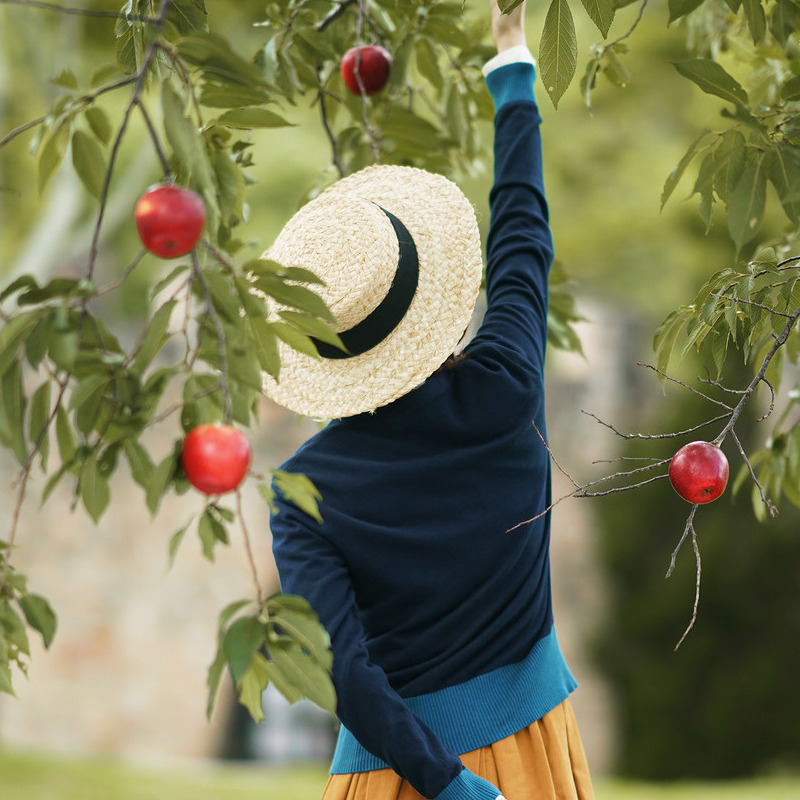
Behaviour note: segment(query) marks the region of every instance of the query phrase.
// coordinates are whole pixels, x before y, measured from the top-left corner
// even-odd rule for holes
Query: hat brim
[[[281,368],[278,381],[265,373],[263,391],[278,403],[302,415],[318,418],[339,418],[372,411],[395,400],[422,384],[452,353],[466,330],[475,306],[481,282],[482,264],[480,234],[472,205],[456,185],[444,177],[417,168],[386,165],[370,167],[336,182],[322,194],[327,198],[350,194],[369,200],[398,217],[413,236],[419,259],[419,278],[416,293],[402,320],[383,341],[360,355],[339,359],[313,358],[280,343]],[[313,265],[298,263],[286,266],[305,266],[313,271]]]

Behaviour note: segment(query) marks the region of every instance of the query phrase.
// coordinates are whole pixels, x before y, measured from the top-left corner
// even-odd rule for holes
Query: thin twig
[[[775,517],[778,513],[778,509],[766,494],[760,482],[756,476],[752,466],[734,429],[732,429],[728,432],[733,439],[741,456],[756,487],[758,488],[761,499],[768,511],[771,517]]]
[[[689,514],[684,531],[676,547],[671,556],[670,565],[666,573],[665,578],[670,578],[673,573],[676,563],[676,558],[684,543],[690,531],[693,527],[693,519],[699,505],[694,504]]]
[[[6,583],[8,573],[7,566],[10,561],[11,552],[15,542],[27,487],[34,461],[54,420],[62,401],[68,385],[69,376],[67,375],[59,383],[60,389],[54,405],[45,423],[35,439],[32,449],[27,455],[15,483],[18,489],[10,530],[7,541],[8,548],[4,552],[2,571],[0,575],[0,595]]]
[[[340,178],[345,177],[345,171],[341,161],[336,138],[331,128],[327,113],[326,92],[322,86],[321,80],[318,92],[318,97],[322,124],[331,145],[333,163],[337,170]],[[321,70],[321,64],[317,64],[317,75],[319,81]]]
[[[258,576],[257,568],[251,544],[250,538],[243,511],[241,497],[241,491],[237,489],[236,496],[237,514],[242,531],[245,548],[248,561],[256,591],[257,599],[259,607],[263,605],[263,595]]]
[[[637,362],[637,366],[641,366],[650,369],[669,381],[677,384],[696,394],[709,402],[720,406],[730,411],[733,410],[731,406],[719,400],[717,400],[703,393],[686,383],[667,374],[653,365],[641,362]]]
[[[729,301],[733,303],[737,303],[742,305],[746,305],[762,309],[774,315],[786,318],[790,318],[791,315],[783,312],[778,312],[773,308],[764,304],[749,300],[745,300],[731,297],[720,293],[710,293],[710,296]]]
[[[530,423],[548,453],[549,456],[558,469],[572,484],[575,488],[579,490],[582,488],[561,465],[555,457],[543,435],[534,421]]]
[[[729,421],[714,441],[715,444],[720,444],[728,433],[732,431],[735,424],[758,384],[764,380],[768,368],[777,351],[788,339],[796,322],[800,316],[800,308],[799,306],[787,321],[780,334],[775,337],[775,341],[763,360],[760,368],[744,392],[738,403],[732,411]]]
[[[700,553],[695,528],[691,524],[692,543],[696,561],[696,572],[695,595],[692,614],[688,625],[684,632],[676,644],[673,650],[677,651],[696,622],[700,595],[701,575],[702,566]]]
[[[333,22],[344,14],[349,7],[355,4],[356,0],[342,0],[317,24],[317,31],[321,33]]]
[[[616,435],[629,440],[635,439],[648,440],[668,439],[683,436],[696,431],[730,416],[730,412],[726,412],[693,427],[676,432],[659,434],[623,433],[613,426],[590,412],[583,410],[581,412],[594,419],[599,423],[613,431]]]
[[[125,269],[117,280],[105,286],[101,289],[97,289],[93,294],[93,298],[95,298],[111,293],[120,287],[127,279],[142,260],[146,253],[146,249],[142,248],[133,261]]]
[[[373,153],[373,157],[376,164],[380,163],[380,150],[377,141],[370,125],[368,113],[369,108],[367,92],[360,73],[363,21],[366,13],[364,5],[364,0],[356,0],[358,7],[358,13],[356,25],[356,61],[354,69],[354,73],[360,91],[362,108],[362,115],[364,127],[368,139]]]
[[[159,138],[156,132],[151,119],[139,96],[134,101],[140,112],[144,120],[158,158],[161,164],[166,179],[171,181],[172,175],[172,170],[168,160],[164,152]]]

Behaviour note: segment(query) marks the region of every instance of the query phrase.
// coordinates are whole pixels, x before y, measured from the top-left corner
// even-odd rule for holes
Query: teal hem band
[[[564,701],[577,685],[564,660],[553,629],[549,634],[539,641],[522,661],[503,666],[459,684],[434,692],[407,698],[405,702],[410,711],[435,732],[445,746],[458,755],[493,743],[527,727]],[[388,764],[365,749],[350,731],[341,725],[330,770],[330,774],[350,774],[388,768]]]
[[[517,62],[497,68],[486,77],[485,82],[494,101],[496,111],[505,105],[519,101],[535,101],[534,88],[536,73],[534,65],[527,62]]]

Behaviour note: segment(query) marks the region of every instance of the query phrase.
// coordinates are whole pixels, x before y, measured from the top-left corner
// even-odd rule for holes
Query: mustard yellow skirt
[[[590,775],[576,720],[568,699],[528,727],[495,743],[461,755],[466,768],[497,786],[507,800],[593,800],[594,796]],[[390,768],[362,773],[330,776],[321,800],[425,800]]]

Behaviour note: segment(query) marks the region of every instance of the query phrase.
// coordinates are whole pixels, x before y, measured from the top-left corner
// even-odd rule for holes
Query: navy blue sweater
[[[495,179],[490,198],[491,222],[487,245],[487,310],[478,332],[465,350],[469,357],[450,371],[437,372],[417,389],[375,412],[334,421],[304,444],[282,468],[308,475],[322,495],[320,524],[283,499],[271,521],[275,555],[283,592],[306,596],[332,637],[334,678],[342,727],[332,772],[355,772],[390,766],[426,797],[453,800],[497,797],[497,790],[464,770],[457,755],[518,731],[560,703],[576,685],[562,660],[553,632],[548,557],[550,514],[509,533],[510,528],[538,514],[550,504],[550,458],[532,423],[545,434],[543,376],[547,323],[547,276],[553,253],[542,178],[539,114],[530,89],[495,97]],[[517,64],[497,70],[503,77],[532,85],[533,66]]]

